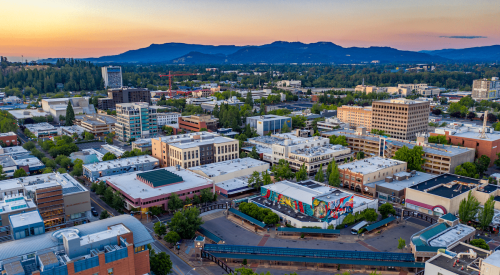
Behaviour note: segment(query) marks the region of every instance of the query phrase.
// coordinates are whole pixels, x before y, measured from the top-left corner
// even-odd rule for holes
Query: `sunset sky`
[[[387,46],[407,50],[429,50],[447,48],[459,48],[500,44],[500,5],[498,0],[410,0],[300,0],[175,0],[36,0],[0,0],[2,15],[0,19],[0,54],[14,59],[22,55],[31,59],[53,57],[93,57],[118,54],[128,50],[146,47],[153,43],[158,44],[172,42],[223,45],[260,45],[279,40],[307,42],[329,41],[345,47]]]

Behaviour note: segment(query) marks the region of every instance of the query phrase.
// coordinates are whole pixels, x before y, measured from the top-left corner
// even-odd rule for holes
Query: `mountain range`
[[[180,64],[246,64],[261,63],[272,64],[283,63],[287,64],[294,63],[326,63],[345,64],[368,63],[375,61],[382,63],[418,63],[467,62],[471,61],[494,62],[500,58],[500,45],[462,49],[448,49],[432,51],[423,51],[417,52],[400,50],[388,47],[370,47],[366,48],[354,47],[343,47],[330,42],[323,42],[309,43],[276,41],[272,43],[258,46],[246,46],[224,45],[219,46],[177,43],[153,44],[147,47],[128,51],[120,54],[95,58],[85,58],[84,60],[100,63],[157,63]]]

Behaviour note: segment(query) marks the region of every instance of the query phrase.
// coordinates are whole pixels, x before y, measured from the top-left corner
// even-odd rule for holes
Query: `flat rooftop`
[[[58,128],[46,122],[42,122],[44,123],[32,124],[28,124],[24,125],[32,132],[39,131],[58,130],[56,129]]]
[[[228,195],[235,194],[233,193],[238,193],[254,189],[251,187],[249,187],[248,181],[248,177],[237,177],[239,178],[234,178],[214,184],[218,187],[227,191]]]
[[[260,136],[253,138],[249,138],[246,142],[253,143],[259,143],[262,145],[266,145],[270,147],[275,144],[284,146],[286,140],[290,146],[300,144],[306,144],[312,142],[323,141],[327,145],[329,145],[329,142],[327,138],[319,137],[316,136],[312,137],[299,137],[291,133],[285,133],[283,134],[274,134],[270,136]]]
[[[367,174],[375,172],[386,168],[404,164],[406,163],[398,160],[382,158],[383,157],[375,157],[359,160],[351,163],[340,165],[338,169],[347,169],[354,173]]]
[[[87,235],[80,238],[80,246],[84,246],[90,244],[104,240],[112,238],[116,238],[117,236],[125,234],[130,232],[130,230],[125,227],[125,226],[121,224],[117,224],[117,225],[110,226],[107,230]]]
[[[458,241],[471,233],[472,233],[476,230],[474,228],[461,224],[457,224],[434,236],[428,240],[428,244],[433,247],[447,247]]]
[[[391,190],[400,191],[412,186],[431,179],[437,176],[432,174],[421,172],[417,172],[411,177],[411,173],[403,172],[398,172],[393,175],[397,176],[405,174],[409,174],[410,176],[409,178],[402,180],[397,180],[393,178],[393,182],[386,182],[385,179],[375,182],[365,184],[365,186],[375,188],[375,186],[380,186]]]
[[[263,197],[255,197],[257,198],[253,198],[248,202],[257,204],[258,206],[268,208],[298,220],[302,222],[319,222],[319,219],[316,218],[305,214],[300,212],[296,212],[296,210],[289,207],[285,205],[277,204],[276,204],[269,200]]]
[[[426,146],[422,146],[423,151],[426,153],[438,155],[451,157],[456,156],[470,151],[474,149],[471,149],[466,147],[462,147],[450,145],[434,144],[427,144]],[[406,146],[410,149],[413,149],[417,144],[413,142],[406,142],[387,139],[386,141],[391,144],[402,147],[402,146]]]
[[[328,145],[317,146],[310,148],[297,149],[292,151],[293,154],[305,157],[311,157],[323,155],[328,154],[332,154],[338,152],[348,150],[350,153],[350,149],[341,145],[336,145],[326,144]]]
[[[27,212],[9,216],[10,221],[11,223],[11,227],[14,228],[20,227],[36,223],[43,223],[43,219],[42,219],[38,210],[34,210],[36,211]]]
[[[24,119],[28,118],[44,116],[48,116],[50,114],[40,109],[21,109],[19,110],[9,110],[8,112],[13,115],[16,119]]]
[[[264,121],[267,120],[271,120],[286,119],[290,119],[290,118],[285,116],[271,115],[262,115],[264,116],[260,116],[246,117],[249,119],[255,119]]]
[[[4,133],[0,133],[0,137],[2,137],[15,136],[17,139],[17,134],[13,132],[8,132]]]
[[[34,157],[18,159],[14,160],[17,165],[20,166],[27,166],[31,167],[44,166],[43,162],[42,162],[37,158],[33,156]]]
[[[36,207],[35,203],[31,200],[26,199],[22,194],[19,194],[15,195],[6,195],[2,201],[0,201],[0,214],[7,214],[7,213],[21,209],[27,209],[34,208]]]
[[[212,181],[188,170],[181,168],[177,172],[177,168],[172,166],[173,167],[162,168],[153,170],[153,171],[166,170],[182,178],[184,181],[179,183],[153,188],[137,179],[137,174],[144,173],[140,171],[98,178],[99,180],[106,181],[111,184],[120,189],[121,192],[126,194],[134,199],[145,199],[158,196],[165,195],[203,186],[212,187]]]
[[[498,250],[493,253],[485,259],[484,258],[483,263],[485,263],[498,267],[500,267],[500,250]]]
[[[21,146],[3,147],[0,146],[0,152],[3,151],[3,154],[0,154],[1,155],[7,155],[24,154],[28,154],[29,152]]]
[[[229,138],[220,136],[216,134],[210,134],[206,132],[196,133],[198,135],[187,134],[174,136],[164,137],[160,137],[156,139],[161,139],[161,141],[169,144],[169,146],[173,146],[181,149],[185,149],[204,145],[225,143],[235,141],[234,139]]]
[[[102,162],[89,164],[82,166],[90,171],[95,172],[104,170],[124,167],[128,167],[140,164],[151,163],[158,162],[158,159],[148,155],[143,155],[141,156],[135,156],[133,157],[116,159]]]
[[[67,173],[63,174],[56,172],[55,173],[43,174],[21,178],[22,182],[26,190],[34,192],[36,189],[55,186],[61,186],[63,191],[63,195],[76,193],[83,192],[87,192],[88,190],[71,176]],[[1,181],[0,184],[1,187]]]
[[[427,190],[427,193],[442,197],[449,198],[455,197],[463,193],[467,192],[473,188],[466,185],[469,184],[478,185],[480,180],[465,177],[452,174],[442,174],[427,180],[415,185],[408,188],[422,191]]]
[[[247,157],[248,158],[230,160],[209,164],[189,168],[189,170],[194,171],[201,171],[206,175],[210,177],[214,177],[219,176],[224,174],[233,173],[244,169],[257,167],[265,165],[269,168],[269,164],[266,162]]]

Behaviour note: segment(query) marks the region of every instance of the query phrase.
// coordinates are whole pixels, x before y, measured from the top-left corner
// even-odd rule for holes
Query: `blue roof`
[[[198,230],[198,232],[199,232],[216,243],[218,243],[222,241],[222,239],[211,232],[204,227],[202,226],[200,226]]]
[[[307,228],[297,228],[283,227],[279,227],[278,230],[280,232],[288,232],[305,233],[324,234],[340,234],[340,230],[331,229],[327,229]]]
[[[263,228],[267,225],[266,224],[255,219],[233,208],[230,208],[229,211],[230,212],[240,217],[262,228]]]
[[[441,218],[445,220],[452,221],[452,222],[458,219],[457,217],[450,213],[446,214],[440,217]]]
[[[427,241],[428,243],[428,240],[442,232],[446,230],[449,226],[445,223],[437,223],[435,224],[430,226],[416,233],[412,236],[411,242],[416,246],[428,246]]]
[[[380,227],[393,221],[396,219],[394,216],[392,216],[380,221],[373,224],[367,226],[366,229],[368,231],[370,231]]]

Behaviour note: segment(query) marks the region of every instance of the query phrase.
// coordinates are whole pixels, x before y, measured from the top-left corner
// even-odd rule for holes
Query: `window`
[[[99,273],[97,272],[95,273],[92,274],[94,275],[99,275]]]
[[[107,269],[108,275],[113,275],[114,273],[113,268],[109,268],[108,271]]]

